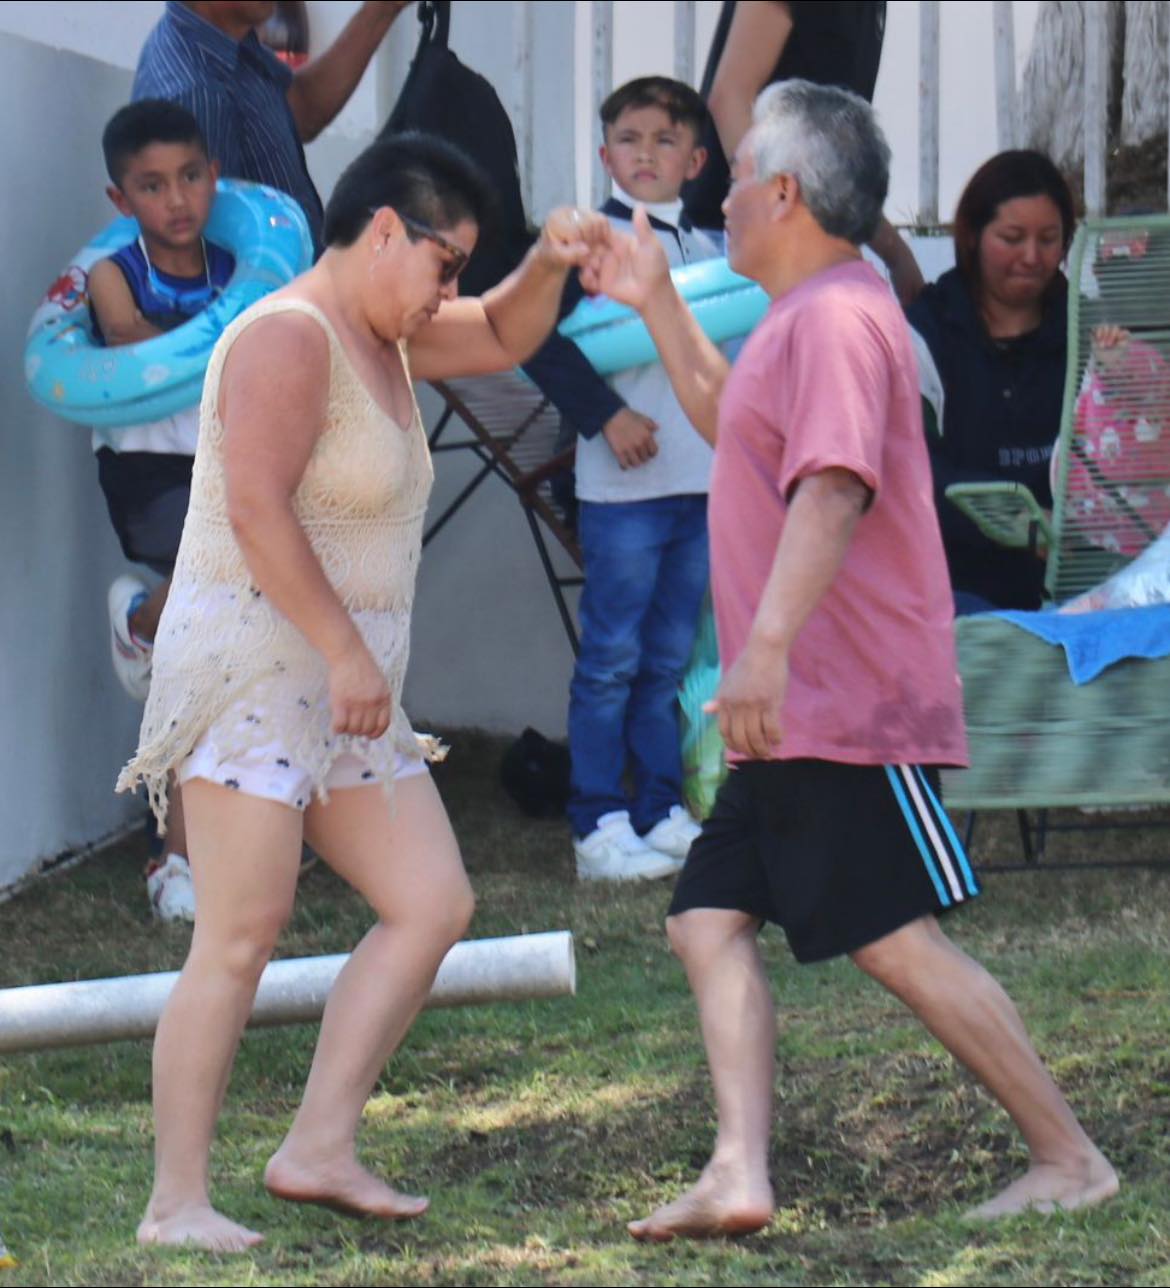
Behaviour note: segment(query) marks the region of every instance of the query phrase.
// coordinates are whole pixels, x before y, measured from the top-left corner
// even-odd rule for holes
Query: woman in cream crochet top
[[[340,178],[325,215],[325,254],[313,269],[241,316],[222,336],[207,371],[189,510],[170,596],[159,630],[139,749],[118,783],[124,789],[145,781],[157,812],[164,813],[169,775],[182,783],[197,912],[190,954],[158,1025],[154,1056],[156,1182],[137,1237],[144,1243],[190,1243],[219,1250],[241,1250],[262,1238],[213,1209],[207,1186],[210,1142],[237,1045],[261,974],[292,906],[303,837],[372,904],[379,920],[355,950],[331,992],[301,1107],[264,1177],[271,1194],[389,1218],[417,1216],[427,1201],[398,1193],[357,1163],[354,1137],[368,1092],[426,997],[441,959],[467,928],[474,901],[449,823],[399,700],[408,647],[411,603],[431,467],[410,378],[439,379],[512,368],[534,351],[554,323],[567,270],[597,254],[609,237],[607,221],[588,212],[557,211],[518,271],[481,299],[456,299],[456,280],[476,241],[486,202],[482,176],[460,152],[425,135],[405,135],[373,145]]]

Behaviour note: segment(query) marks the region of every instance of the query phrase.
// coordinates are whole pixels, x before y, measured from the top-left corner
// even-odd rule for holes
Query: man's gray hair
[[[752,152],[758,179],[767,179],[780,174],[791,174],[798,180],[802,197],[819,226],[829,234],[859,245],[871,239],[877,227],[888,190],[890,150],[867,101],[846,90],[796,79],[770,85],[756,99],[753,114]]]

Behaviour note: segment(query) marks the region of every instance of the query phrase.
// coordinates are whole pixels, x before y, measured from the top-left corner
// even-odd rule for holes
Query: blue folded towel
[[[1088,683],[1108,667],[1125,658],[1153,659],[1170,655],[1170,604],[1075,614],[1062,614],[1052,610],[1038,612],[1000,611],[993,614],[1025,630],[1047,642],[1065,648],[1071,680],[1078,685]]]

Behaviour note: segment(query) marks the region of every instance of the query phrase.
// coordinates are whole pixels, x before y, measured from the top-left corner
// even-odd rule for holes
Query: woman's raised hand
[[[355,636],[353,643],[329,663],[329,687],[332,717],[332,729],[335,734],[348,734],[376,738],[386,732],[391,719],[391,694],[385,678],[360,636]]]
[[[580,275],[583,288],[589,293],[605,295],[642,312],[655,290],[670,283],[670,267],[665,250],[651,226],[644,207],[638,206],[633,217],[633,236],[614,232],[606,245],[593,254],[582,267]]]

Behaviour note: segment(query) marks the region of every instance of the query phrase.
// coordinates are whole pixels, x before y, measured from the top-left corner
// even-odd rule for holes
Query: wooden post
[[[1106,198],[1105,162],[1107,143],[1107,71],[1108,57],[1105,0],[1086,0],[1084,8],[1084,105],[1083,109],[1084,159],[1084,194],[1086,214],[1091,218],[1100,216],[1105,212]]]
[[[919,163],[919,207],[918,222],[926,227],[938,223],[939,186],[939,87],[940,75],[939,0],[920,0],[920,60]]]
[[[674,77],[690,86],[695,84],[695,0],[674,0],[673,10],[674,24]]]
[[[1002,151],[1019,147],[1019,128],[1017,123],[1014,21],[1012,0],[994,0],[993,33],[996,83],[997,127],[998,148]]]
[[[592,80],[593,94],[590,127],[590,145],[592,152],[592,181],[591,204],[596,208],[603,204],[609,194],[609,178],[596,151],[600,141],[595,132],[599,108],[612,89],[613,71],[613,0],[591,0],[593,31],[592,60]]]

